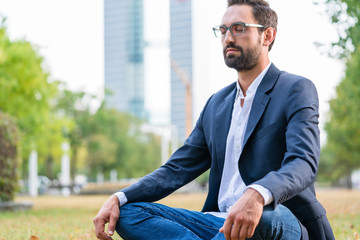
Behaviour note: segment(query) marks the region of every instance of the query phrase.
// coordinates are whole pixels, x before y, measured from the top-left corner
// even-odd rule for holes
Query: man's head
[[[261,32],[270,27],[275,29],[276,32],[277,30],[278,20],[277,13],[272,9],[270,7],[267,1],[263,0],[228,0],[228,8],[234,5],[247,5],[252,7],[252,12],[255,22],[265,27],[261,28],[258,28],[259,32]],[[270,51],[274,43],[275,39],[274,39],[270,45],[269,47],[269,51]]]
[[[220,26],[214,28],[215,35],[221,38],[224,52],[224,60],[228,67],[236,69],[239,72],[252,70],[255,66],[259,66],[268,61],[268,52],[271,47],[276,34],[276,31],[274,27],[270,26],[267,17],[263,17],[263,15],[268,16],[268,14],[264,14],[264,12],[273,12],[266,2],[258,0],[244,0],[232,1],[228,0],[229,5],[223,16],[222,21]]]

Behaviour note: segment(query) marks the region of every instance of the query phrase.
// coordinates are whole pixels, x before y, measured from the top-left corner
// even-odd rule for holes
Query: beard
[[[228,44],[223,50],[224,58],[226,64],[229,68],[233,68],[239,72],[244,71],[248,71],[252,69],[256,66],[259,61],[261,55],[260,38],[258,43],[258,45],[252,48],[249,48],[245,50],[243,48],[232,43]],[[226,49],[228,48],[232,48],[236,49],[240,51],[240,56],[235,56],[237,55],[233,54],[226,55]]]

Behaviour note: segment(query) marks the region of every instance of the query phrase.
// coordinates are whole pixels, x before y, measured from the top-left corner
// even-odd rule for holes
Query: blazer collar
[[[272,62],[271,65],[268,70],[258,88],[257,92],[259,92],[268,93],[274,86],[279,76],[280,72],[280,71]]]
[[[249,138],[253,132],[265,110],[268,103],[271,98],[268,94],[270,93],[278,79],[280,72],[278,68],[273,64],[271,64],[270,68],[264,77],[258,88],[254,98],[252,107],[250,113],[248,122],[243,143],[243,149],[244,149]]]
[[[219,165],[220,177],[222,174],[224,164],[226,145],[227,138],[231,122],[233,107],[237,91],[236,86],[236,81],[231,85],[233,90],[228,93],[224,98],[224,100],[220,103],[217,109],[216,118],[215,124],[216,122],[216,155]]]

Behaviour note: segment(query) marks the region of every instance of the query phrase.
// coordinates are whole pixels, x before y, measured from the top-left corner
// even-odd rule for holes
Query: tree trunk
[[[53,164],[54,160],[53,162],[53,157],[50,155],[48,155],[46,159],[46,169],[47,177],[52,180],[55,178],[54,173]]]
[[[70,165],[70,171],[72,182],[74,182],[76,174],[77,174],[77,153],[78,148],[75,146],[73,146],[72,151],[73,154],[72,155]]]
[[[352,183],[352,172],[348,173],[345,179],[346,179],[346,188],[348,189],[352,189],[353,188]]]

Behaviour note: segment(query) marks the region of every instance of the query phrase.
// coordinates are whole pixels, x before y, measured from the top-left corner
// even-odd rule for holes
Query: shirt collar
[[[268,70],[271,64],[270,62],[267,67],[258,75],[252,83],[247,90],[246,95],[248,97],[253,97],[255,94],[257,89],[261,82]],[[240,87],[239,81],[236,81],[236,86],[237,90],[236,99],[240,97],[240,98],[244,98],[244,95]]]

